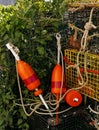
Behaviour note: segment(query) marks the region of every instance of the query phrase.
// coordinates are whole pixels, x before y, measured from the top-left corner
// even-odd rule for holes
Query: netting
[[[99,8],[98,6],[99,4],[97,0],[95,4],[90,3],[92,4],[91,5],[86,2],[88,4],[84,4],[84,1],[83,2],[79,1],[80,2],[75,1],[74,4],[71,4],[68,9],[68,17],[66,17],[66,19],[68,22],[68,34],[69,40],[68,45],[69,45],[65,50],[65,59],[66,65],[65,63],[66,77],[66,84],[68,88],[79,88],[80,86],[79,81],[82,80],[81,75],[84,81],[85,82],[88,80],[87,84],[80,89],[80,92],[85,95],[97,101],[99,101],[99,85],[98,87],[99,81],[99,42],[98,44],[99,38]],[[90,14],[93,7],[94,7],[94,9],[92,15],[91,22],[97,27],[95,28],[90,28],[88,31],[88,35],[86,41],[87,39],[86,45],[83,51],[80,50],[81,47],[81,41],[85,30],[85,26],[89,21]],[[77,65],[80,69],[80,70],[81,77],[78,73],[77,68],[71,67],[67,69],[66,68],[71,65]],[[77,60],[77,59],[79,59],[79,65]],[[64,16],[64,21],[65,19],[65,14]],[[82,2],[79,4],[77,3]],[[71,2],[70,0],[69,2]],[[83,40],[85,40],[84,38]],[[86,60],[86,64],[85,62]],[[80,54],[79,52],[80,51]],[[86,68],[85,67],[86,65]],[[86,73],[85,71],[86,70]]]
[[[80,88],[80,92],[89,97],[98,101],[99,101],[99,55],[88,53],[86,53],[86,57],[87,63],[86,67],[88,75],[88,82],[86,86],[81,89]],[[77,70],[74,68],[68,68],[70,69],[66,69],[66,83],[68,88],[75,88],[79,87],[78,80]],[[76,63],[78,51],[73,49],[69,49],[65,50],[65,52],[66,66],[71,65],[77,64]],[[84,70],[84,56],[85,54],[83,53],[81,54],[80,55],[80,71],[84,79],[85,82],[86,80],[86,78]]]
[[[37,121],[39,121],[39,125],[41,127],[35,130],[38,130],[40,129],[45,130],[85,130],[83,129],[88,130],[96,130],[94,126],[89,124],[91,123],[91,117],[89,113],[81,107],[81,108],[76,109],[78,108],[75,109],[77,110],[73,109],[67,113],[65,113],[61,115],[59,115],[60,120],[61,120],[59,124],[57,125],[51,125],[54,123],[50,124],[49,123],[49,118],[51,121],[51,118],[47,116],[40,116],[42,115],[37,116]]]

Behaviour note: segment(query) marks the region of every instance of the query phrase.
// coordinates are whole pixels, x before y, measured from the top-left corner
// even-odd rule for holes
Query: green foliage
[[[1,94],[0,103],[0,130],[5,130],[8,125],[11,128],[18,127],[18,129],[26,130],[28,129],[27,118],[22,109],[16,106],[15,101],[19,98],[19,94],[17,86],[16,74],[14,58],[11,53],[7,50],[6,46],[5,46],[7,42],[11,42],[15,45],[20,49],[20,58],[28,62],[34,69],[39,77],[41,81],[41,87],[45,90],[49,91],[50,81],[51,71],[53,66],[56,62],[56,39],[54,38],[54,34],[58,32],[59,32],[59,27],[61,24],[61,17],[64,9],[65,11],[66,9],[66,2],[62,0],[56,0],[56,2],[46,2],[42,0],[17,0],[16,4],[13,6],[0,6],[0,96]],[[25,87],[22,87],[23,95],[24,93],[23,97],[29,98],[28,97],[32,98],[33,94],[27,91]]]

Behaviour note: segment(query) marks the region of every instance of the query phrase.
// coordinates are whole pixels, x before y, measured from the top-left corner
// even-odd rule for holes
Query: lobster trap
[[[75,4],[70,4],[68,9],[69,10],[65,12],[63,16],[63,22],[68,24],[68,31],[67,33],[69,41],[68,43],[70,47],[74,49],[78,49],[80,48],[80,44],[85,28],[86,23],[90,20],[89,19],[91,12],[92,8],[94,8],[94,10],[92,14],[92,23],[97,27],[95,28],[91,28],[88,35],[87,40],[87,50],[92,53],[99,53],[99,43],[98,45],[99,37],[99,3],[95,3],[95,5],[93,4],[89,5],[91,4],[82,4],[84,3],[77,4],[73,3]],[[72,39],[73,37],[75,41],[73,44],[73,39],[71,41],[71,37]]]
[[[84,2],[78,3],[80,2],[75,2],[72,4],[69,4],[68,13],[68,18],[66,14],[66,20],[65,18],[65,14],[63,19],[68,21],[68,36],[69,40],[68,44],[69,46],[65,48],[65,53],[64,51],[65,59],[65,64],[66,80],[66,86],[69,88],[79,88],[80,86],[78,82],[79,78],[80,78],[77,72],[77,68],[69,67],[71,68],[66,69],[69,65],[77,65],[77,56],[79,52],[79,50],[81,46],[81,40],[84,33],[86,23],[89,21],[90,15],[91,15],[93,16],[91,17],[92,23],[97,27],[95,28],[91,28],[89,31],[87,39],[86,50],[84,54],[84,52],[80,53],[79,58],[79,64],[80,72],[82,76],[84,81],[88,80],[87,84],[83,87],[78,90],[84,95],[97,101],[99,101],[99,42],[98,44],[99,38],[99,2],[97,1],[92,3],[88,1],[89,2]],[[86,61],[86,73],[85,70],[85,59]],[[92,8],[94,8],[92,15],[91,12]],[[87,78],[86,76],[87,73]],[[70,1],[68,2],[70,3]]]
[[[86,86],[82,87],[80,90],[81,93],[89,97],[98,101],[99,101],[99,55],[88,53],[84,54],[86,53],[81,53],[79,57],[80,61],[80,71],[84,79],[85,82],[86,80],[86,78],[84,70],[84,59],[85,61],[84,57],[85,59],[84,55],[86,55],[86,62],[87,60],[86,67],[88,79],[88,82]],[[68,88],[75,88],[79,87],[78,80],[79,77],[78,77],[76,68],[68,68],[70,69],[66,69],[66,83]],[[72,65],[76,64],[77,60],[77,57],[78,51],[74,49],[66,49],[65,52],[65,57],[66,67],[70,65]]]
[[[36,119],[38,123],[39,120],[39,128],[35,127],[37,128],[33,130],[40,130],[38,129],[47,130],[85,130],[83,129],[88,130],[96,130],[96,128],[92,125],[91,124],[92,122],[90,114],[83,108],[78,108],[78,109],[76,108],[75,110],[75,108],[65,113],[59,115],[60,123],[57,125],[54,124],[53,121],[54,123],[53,117],[51,120],[51,117],[42,115],[37,115]],[[34,128],[33,126],[32,128]]]

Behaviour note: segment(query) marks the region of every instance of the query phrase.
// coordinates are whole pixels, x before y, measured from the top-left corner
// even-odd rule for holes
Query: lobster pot
[[[33,127],[32,125],[32,128],[29,130],[33,129],[34,130],[41,130],[39,129],[44,130],[96,130],[96,128],[92,125],[90,125],[91,120],[91,116],[90,115],[86,110],[81,107],[82,108],[76,108],[76,109],[74,108],[71,110],[63,114],[64,113],[60,114],[59,115],[59,119],[61,120],[59,124],[57,125],[53,125],[53,120],[49,125],[49,119],[50,121],[51,117],[42,115],[37,115],[36,118],[37,126]],[[62,108],[64,108],[63,105]],[[32,124],[33,126],[33,123]]]
[[[89,20],[90,14],[92,8],[95,7],[93,11],[92,18],[92,23],[97,27],[96,29],[92,28],[90,30],[88,36],[87,48],[89,52],[94,53],[98,53],[99,55],[99,46],[98,42],[99,40],[99,36],[97,36],[98,33],[99,35],[99,1],[98,4],[96,0],[95,4],[92,4],[92,2],[90,6],[90,3],[88,4],[85,3],[86,7],[85,5],[84,8],[76,10],[81,4],[84,5],[84,3],[76,4],[79,2],[75,3],[75,2],[71,4],[69,4],[68,9],[68,11],[65,11],[63,15],[63,23],[69,24],[68,25],[68,31],[64,33],[68,35],[68,43],[65,47],[65,49],[69,47],[68,46],[74,49],[78,49],[80,48],[80,44],[78,44],[74,43],[70,44],[72,42],[70,42],[71,37],[73,37],[75,35],[76,42],[80,43],[81,39],[83,35],[83,31],[86,29],[84,28],[86,24]],[[78,31],[77,30],[77,34],[75,34],[75,26]],[[97,35],[93,37],[90,37],[94,34],[95,34]],[[75,10],[77,11],[72,11]]]
[[[79,57],[79,61],[80,71],[85,82],[86,82],[86,78],[88,78],[88,81],[85,87],[82,87],[79,91],[83,94],[97,101],[99,101],[99,55],[94,54],[90,53],[81,53]],[[75,68],[70,67],[68,70],[67,68],[69,65],[73,65],[77,63],[77,57],[78,51],[74,49],[66,49],[65,52],[65,63],[66,67],[65,66],[66,78],[66,86],[69,88],[77,88],[81,86],[78,83],[78,78],[80,81],[80,78],[77,73],[77,69]],[[85,61],[86,59],[86,71],[84,71],[84,67]],[[87,72],[87,77],[86,75]]]

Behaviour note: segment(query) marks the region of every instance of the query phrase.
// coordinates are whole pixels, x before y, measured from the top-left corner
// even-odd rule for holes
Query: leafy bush
[[[15,103],[16,99],[20,98],[17,86],[16,72],[14,58],[11,53],[7,50],[6,46],[5,46],[7,42],[10,42],[17,46],[20,50],[20,57],[31,65],[34,69],[39,77],[41,81],[41,87],[47,92],[49,89],[51,72],[52,68],[56,62],[56,40],[54,34],[58,32],[59,32],[59,27],[61,24],[61,18],[63,10],[65,10],[65,5],[66,7],[65,1],[61,0],[57,0],[52,2],[46,2],[42,0],[17,0],[16,4],[13,6],[0,6],[0,60],[0,92],[1,96],[0,101],[0,130],[8,129],[8,125],[11,128],[15,129],[15,127],[17,127],[16,129],[20,129],[25,130],[29,127],[27,122],[27,118],[22,109],[22,108],[17,107]],[[33,94],[28,91],[25,87],[21,87],[24,94],[23,96],[27,98],[32,98]],[[23,83],[22,86],[24,86]]]

